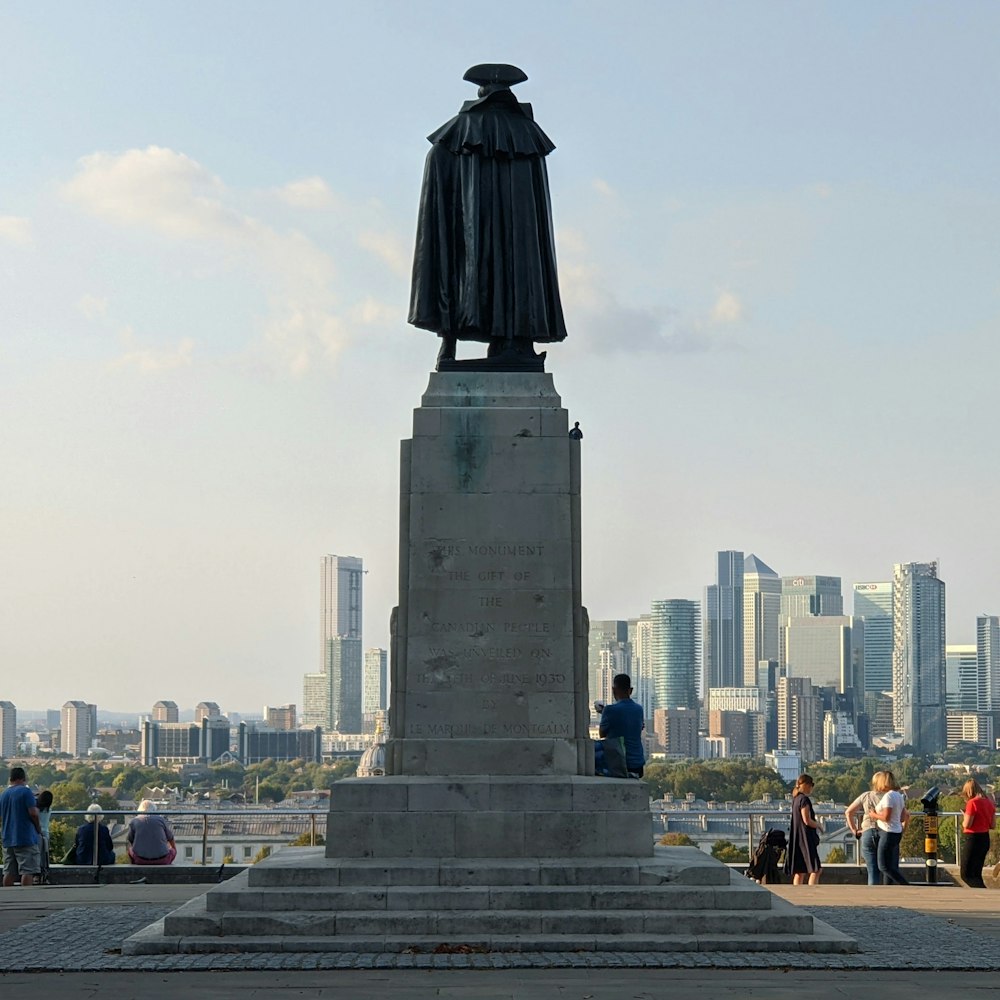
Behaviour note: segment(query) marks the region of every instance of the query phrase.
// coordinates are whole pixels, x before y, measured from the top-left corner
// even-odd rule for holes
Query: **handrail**
[[[101,807],[103,812],[96,814],[88,810],[50,810],[51,818],[78,816],[128,816],[151,815],[178,817],[195,821],[201,819],[201,864],[206,866],[207,858],[210,817],[222,817],[234,819],[253,817],[309,817],[310,845],[317,846],[317,826],[316,817],[329,815],[329,808],[308,809],[264,808],[201,809],[197,808],[157,809],[155,813],[142,813],[136,808]],[[95,835],[92,862],[86,867],[101,868],[98,859],[98,839]]]
[[[206,865],[209,833],[209,817],[240,819],[254,817],[309,817],[310,845],[317,846],[317,816],[328,816],[329,808],[254,808],[210,809],[181,807],[173,809],[158,809],[154,815],[176,817],[196,821],[201,819],[201,864]],[[747,819],[747,845],[751,857],[756,847],[755,832],[762,832],[766,821],[775,819],[787,822],[791,816],[790,809],[739,809],[735,810],[713,809],[694,810],[690,809],[650,810],[651,817],[667,820],[684,818],[691,819]],[[820,817],[837,817],[843,819],[846,828],[845,807],[817,807],[814,812]],[[118,816],[133,816],[144,815],[137,810],[108,807],[99,815]],[[51,817],[87,816],[95,814],[86,810],[60,810],[51,810]],[[954,818],[957,823],[963,812],[942,811],[938,815],[943,818]],[[956,828],[956,864],[960,861],[961,839]],[[91,867],[100,867],[97,862],[97,837]],[[923,812],[913,812],[910,819],[923,816]]]
[[[759,828],[759,832],[763,832],[763,822],[769,819],[779,819],[787,822],[791,815],[790,809],[753,809],[731,810],[709,809],[696,810],[686,809],[656,810],[652,815],[667,820],[684,817],[690,818],[747,819],[747,841],[749,854],[752,856],[756,847],[755,836],[755,828]],[[844,820],[844,826],[846,830],[846,806],[842,808],[832,807],[818,807],[814,810],[817,817],[838,817]],[[958,823],[958,818],[964,815],[962,812],[942,811],[937,814],[942,818],[954,818]],[[960,838],[956,828],[956,863],[960,862]],[[916,811],[910,814],[911,820],[925,815],[922,812]]]
[[[228,816],[267,815],[327,815],[330,808],[312,809],[264,809],[258,808],[248,809],[238,808],[222,810],[194,809],[158,809],[154,815],[189,815]],[[146,815],[137,809],[102,806],[100,815]],[[75,810],[53,809],[50,816],[76,815],[83,816],[96,814],[87,810]]]

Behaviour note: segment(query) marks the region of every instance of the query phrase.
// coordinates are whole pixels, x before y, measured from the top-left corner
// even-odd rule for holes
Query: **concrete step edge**
[[[566,934],[515,935],[488,934],[457,936],[376,935],[306,938],[267,936],[228,938],[189,936],[160,937],[140,933],[127,940],[122,953],[128,955],[259,953],[408,953],[413,954],[487,952],[664,952],[687,953],[716,952],[776,952],[834,954],[854,954],[857,950],[857,943],[843,936],[781,934],[759,935],[634,935]]]

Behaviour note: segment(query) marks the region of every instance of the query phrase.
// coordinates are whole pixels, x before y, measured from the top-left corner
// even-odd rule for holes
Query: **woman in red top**
[[[982,875],[983,868],[990,845],[990,830],[994,828],[996,812],[995,805],[975,780],[971,779],[964,784],[962,791],[966,799],[963,827],[964,839],[962,844],[961,873],[962,880],[970,888],[986,888]]]

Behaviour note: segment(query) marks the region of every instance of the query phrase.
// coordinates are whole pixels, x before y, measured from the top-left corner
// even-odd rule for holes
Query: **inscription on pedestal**
[[[422,567],[410,592],[408,706],[405,736],[415,738],[571,738],[573,734],[572,593],[565,583],[555,587],[551,572],[542,572],[558,545],[532,538],[474,539],[439,537],[413,545],[411,563]]]

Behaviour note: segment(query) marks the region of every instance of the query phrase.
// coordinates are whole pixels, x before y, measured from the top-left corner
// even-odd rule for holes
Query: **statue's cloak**
[[[567,337],[558,286],[548,178],[544,158],[555,146],[531,117],[531,106],[517,102],[510,90],[500,90],[480,100],[467,102],[461,113],[428,137],[432,146],[427,155],[420,202],[409,314],[410,324],[461,340],[523,339],[536,342],[559,341]]]

